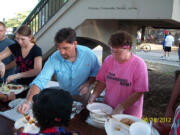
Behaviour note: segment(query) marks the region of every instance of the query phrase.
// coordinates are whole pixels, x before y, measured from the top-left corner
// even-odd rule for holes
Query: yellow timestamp
[[[144,117],[141,119],[147,122],[153,121],[151,122],[155,123],[159,122],[162,123],[172,123],[172,120],[174,120],[170,117]]]

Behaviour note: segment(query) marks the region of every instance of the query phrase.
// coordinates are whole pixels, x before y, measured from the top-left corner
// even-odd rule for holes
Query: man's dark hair
[[[69,124],[71,112],[72,112],[72,106],[73,102],[72,97],[68,92],[61,89],[53,88],[48,88],[46,89],[45,89],[38,94],[33,97],[33,107],[32,105],[33,114],[36,119],[41,130],[41,131],[46,129],[49,128],[57,126],[66,126]]]
[[[119,31],[111,35],[110,39],[109,40],[109,45],[113,47],[121,47],[126,45],[131,46],[132,46],[132,37],[128,32],[124,31]]]
[[[76,41],[76,34],[75,30],[74,30],[71,28],[62,28],[64,29],[60,29],[56,34],[55,39],[55,43],[63,43],[61,42],[66,41],[68,43],[74,43],[72,42]]]

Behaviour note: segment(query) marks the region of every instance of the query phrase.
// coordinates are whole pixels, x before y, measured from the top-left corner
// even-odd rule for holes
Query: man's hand
[[[84,95],[88,93],[89,91],[89,84],[85,83],[86,84],[81,85],[79,91],[80,91],[80,95]]]
[[[20,105],[17,109],[17,111],[21,113],[22,114],[26,114],[29,109],[31,105],[31,102],[26,101]]]
[[[5,73],[5,67],[4,63],[1,62],[0,65],[0,74],[1,78],[3,78]]]
[[[123,114],[124,110],[124,107],[120,104],[118,105],[117,106],[113,111],[113,114]]]

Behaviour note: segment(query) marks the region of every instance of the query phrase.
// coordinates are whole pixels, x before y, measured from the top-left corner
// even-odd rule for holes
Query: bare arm
[[[10,69],[16,66],[16,61],[14,60],[5,66],[6,70]]]
[[[180,95],[180,74],[178,77],[178,79],[177,79],[172,92],[169,103],[167,107],[165,116],[169,117],[173,117],[174,113],[173,111],[173,107],[177,100]]]
[[[31,102],[34,95],[35,95],[40,93],[40,88],[38,86],[34,85],[33,84],[29,91],[26,98],[27,102]]]
[[[34,63],[34,68],[31,70],[24,72],[19,73],[21,74],[21,78],[23,78],[35,76],[40,73],[40,72],[42,68],[42,58],[43,57],[39,56],[35,58]]]
[[[122,103],[117,105],[115,109],[113,110],[113,114],[119,114],[120,112],[120,114],[124,112],[124,110],[125,110],[129,107],[133,105],[143,94],[143,92],[136,92],[134,93],[130,96],[123,102]]]
[[[26,101],[17,108],[18,112],[23,113],[21,114],[26,114],[28,110],[29,109],[32,102],[32,100],[33,96],[40,93],[40,88],[38,86],[34,85],[33,84],[29,91],[26,98]]]
[[[7,48],[9,47],[5,48],[5,50],[0,53],[0,61],[4,59],[12,54],[9,48]]]
[[[82,95],[90,93],[90,89],[91,83],[92,85],[95,81],[95,77],[89,77],[87,81],[83,84],[81,85],[79,89],[80,93],[80,95]]]
[[[103,82],[97,81],[97,82],[95,86],[94,91],[89,100],[90,103],[94,102],[94,101],[102,92],[106,87],[106,86]]]
[[[135,92],[135,93],[128,97],[128,99],[127,99],[122,103],[121,104],[124,108],[125,109],[129,108],[131,106],[138,100],[139,100],[139,97],[140,99],[143,94],[143,92]]]
[[[38,74],[39,74],[42,68],[42,58],[43,57],[39,56],[35,58],[34,63],[34,68],[31,70],[24,72],[19,73],[12,75],[8,76],[7,80],[5,81],[10,82],[16,79],[24,78],[36,76]]]

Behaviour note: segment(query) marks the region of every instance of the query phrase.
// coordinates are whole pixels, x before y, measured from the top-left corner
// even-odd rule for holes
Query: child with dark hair
[[[37,121],[37,124],[40,128],[40,133],[34,135],[82,135],[78,132],[67,132],[64,127],[68,126],[68,125],[70,121],[70,116],[72,111],[72,107],[73,101],[72,97],[68,92],[61,89],[60,89],[49,88],[45,89],[38,94],[33,97],[33,103],[32,107],[33,113],[34,116]],[[21,133],[16,133],[16,135],[33,135],[35,134]]]

